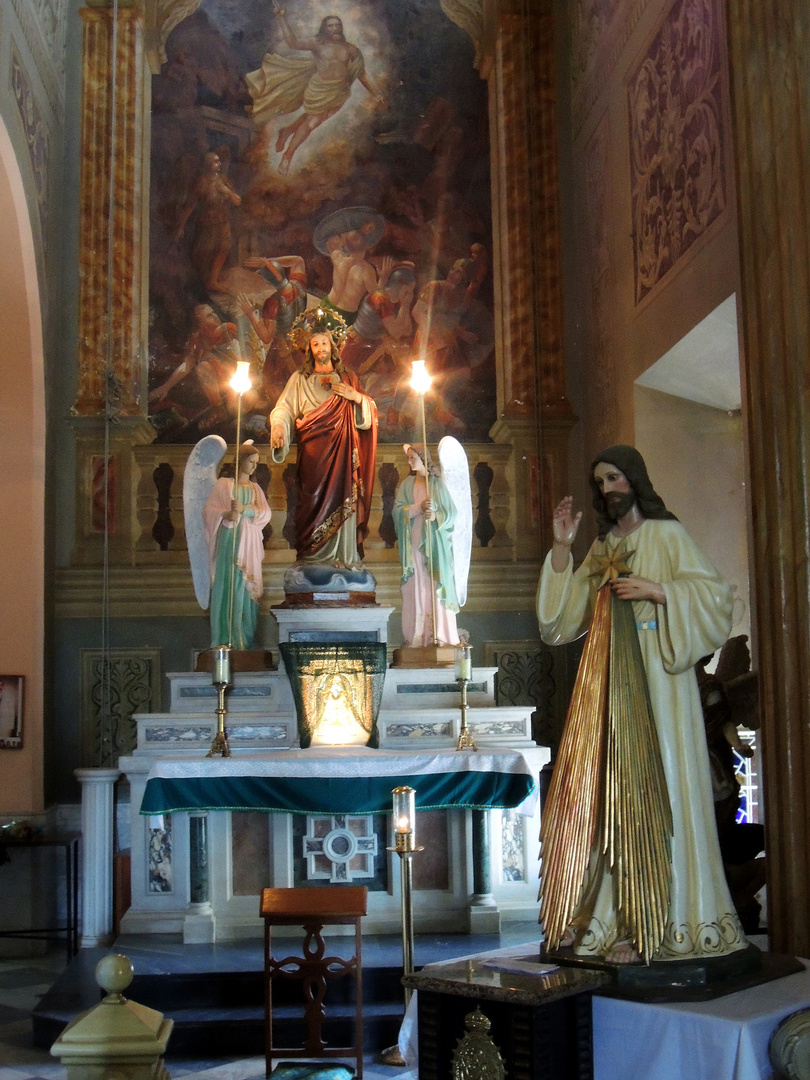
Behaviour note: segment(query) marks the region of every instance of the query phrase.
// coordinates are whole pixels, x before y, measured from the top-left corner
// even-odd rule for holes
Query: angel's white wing
[[[186,463],[183,486],[183,504],[186,539],[196,597],[201,607],[206,610],[209,606],[211,585],[209,555],[203,519],[203,510],[216,481],[219,467],[227,447],[226,441],[217,435],[209,435],[200,440],[193,448]]]
[[[455,504],[457,511],[452,540],[455,584],[459,606],[464,606],[467,596],[467,588],[472,542],[472,504],[468,462],[466,454],[460,443],[453,436],[444,436],[438,444],[438,453],[443,479]]]

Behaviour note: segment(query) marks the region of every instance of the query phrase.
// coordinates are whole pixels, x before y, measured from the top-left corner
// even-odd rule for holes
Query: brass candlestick
[[[403,975],[413,974],[413,943],[412,860],[414,854],[425,849],[415,844],[415,789],[406,786],[393,789],[394,846],[387,849],[397,854],[401,861],[401,898],[403,965]],[[382,1062],[396,1067],[406,1064],[396,1043],[381,1053]],[[406,1012],[412,996],[412,989],[404,988],[404,998]]]
[[[230,670],[230,648],[226,646],[219,646],[212,650],[214,661],[214,669],[213,682],[217,690],[218,702],[216,710],[217,720],[217,730],[208,753],[207,757],[219,756],[226,757],[231,756],[225,726],[226,705],[225,700],[225,692],[231,681]]]
[[[460,685],[461,701],[461,724],[459,737],[457,743],[457,751],[467,750],[477,751],[477,746],[468,727],[467,720],[468,705],[467,700],[467,685],[471,678],[472,672],[472,648],[468,645],[463,645],[455,649],[455,676]]]

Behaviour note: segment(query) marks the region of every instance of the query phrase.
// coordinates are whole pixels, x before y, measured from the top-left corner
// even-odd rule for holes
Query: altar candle
[[[415,805],[415,789],[406,786],[393,789],[393,815],[395,826],[395,833],[401,837],[413,837],[414,831]]]
[[[215,685],[228,685],[230,682],[230,664],[229,655],[230,651],[227,646],[213,648],[214,666],[214,672],[213,681]]]
[[[463,680],[470,681],[472,674],[472,670],[471,655],[472,651],[470,646],[462,646],[455,649],[455,676],[457,680]]]

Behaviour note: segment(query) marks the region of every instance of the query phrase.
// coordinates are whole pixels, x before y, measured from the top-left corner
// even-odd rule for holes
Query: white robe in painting
[[[694,669],[697,660],[717,650],[727,639],[731,630],[732,591],[677,521],[647,519],[625,541],[626,550],[636,552],[628,562],[633,573],[662,584],[668,603],[633,602],[636,624],[657,623],[656,628],[638,629],[671,804],[673,820],[671,901],[662,948],[652,959],[671,960],[721,955],[745,948],[747,944],[727,887],[718,844],[702,711]],[[538,593],[538,615],[542,639],[552,646],[573,641],[589,628],[599,578],[591,577],[591,558],[617,546],[620,539],[608,535],[605,542],[596,540],[583,564],[574,572],[572,559],[564,573],[554,572],[548,555],[542,571]],[[622,936],[616,920],[611,875],[599,854],[594,852],[573,927],[583,931],[575,951],[582,955],[606,955]]]

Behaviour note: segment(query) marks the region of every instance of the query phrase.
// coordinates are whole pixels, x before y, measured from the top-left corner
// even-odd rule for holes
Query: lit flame
[[[249,362],[245,361],[238,361],[235,373],[230,381],[230,387],[240,395],[251,389],[252,385],[249,372],[250,366]]]
[[[427,371],[425,361],[413,361],[413,370],[410,385],[418,394],[423,395],[429,390],[432,382],[432,378]]]
[[[403,815],[397,819],[396,831],[400,833],[406,833],[410,832],[410,824],[408,816]]]

